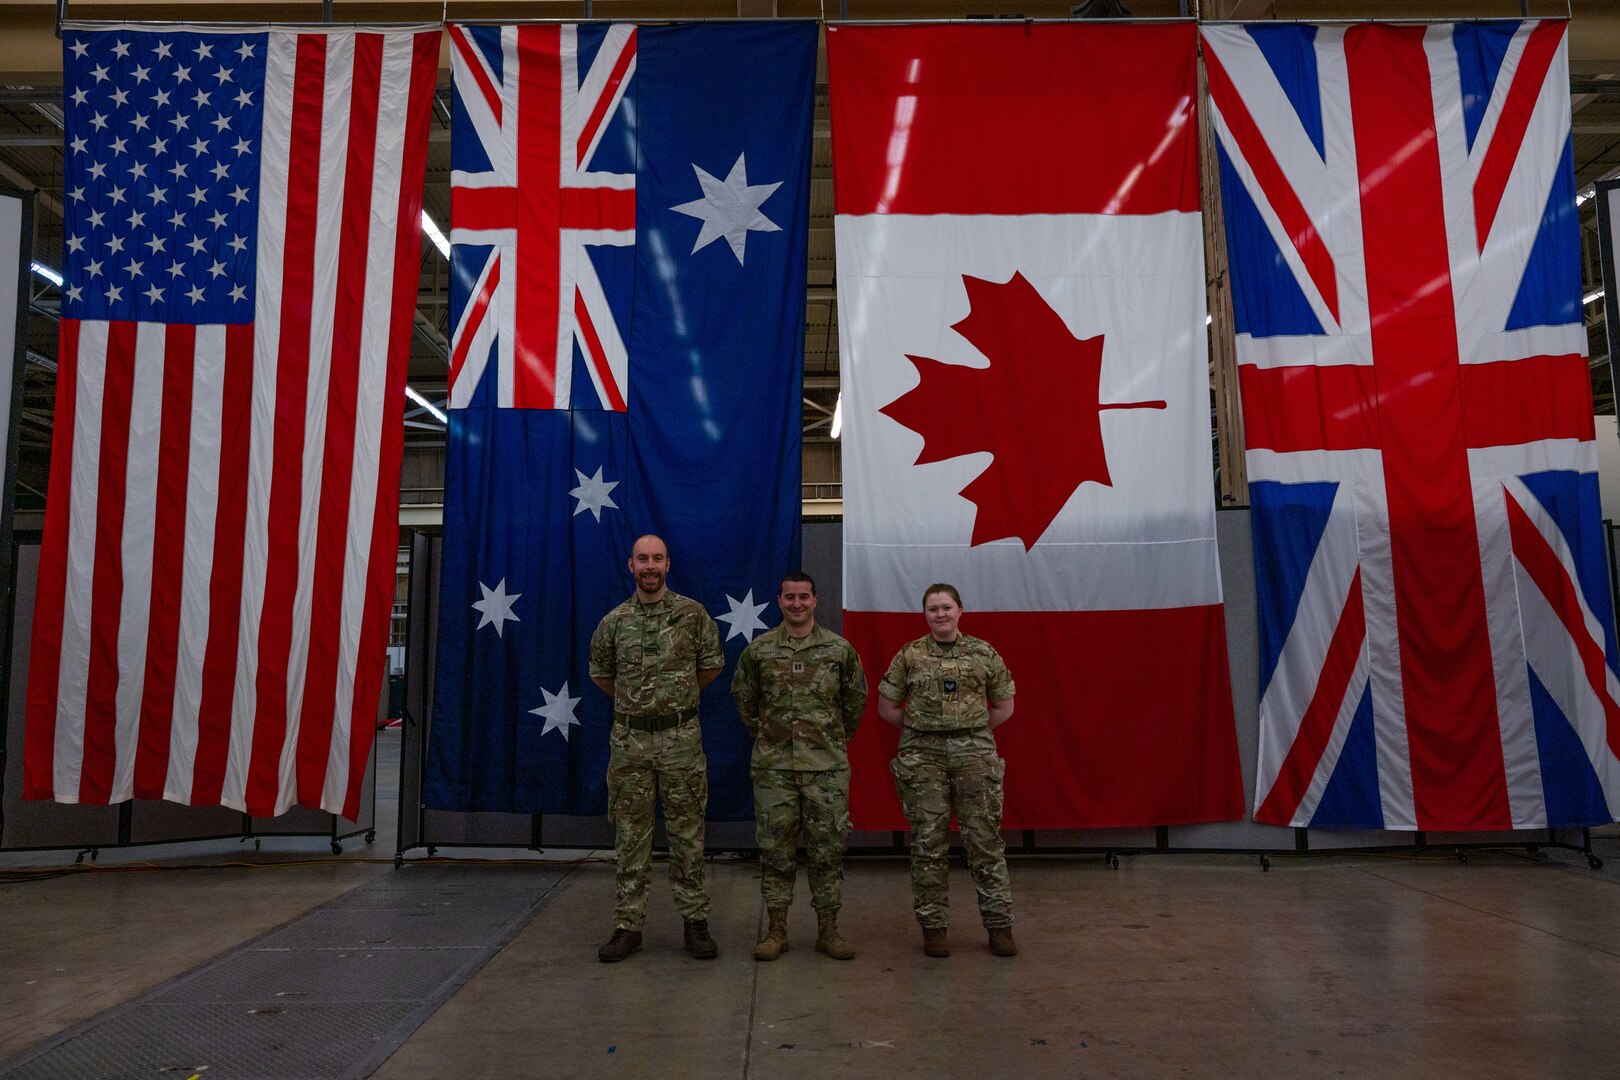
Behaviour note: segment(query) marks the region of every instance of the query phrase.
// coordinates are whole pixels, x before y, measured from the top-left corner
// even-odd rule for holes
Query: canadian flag
[[[1006,828],[1139,826],[1237,818],[1243,813],[1215,535],[1196,120],[1196,29],[1192,26],[1017,25],[828,27],[844,417],[844,632],[861,653],[874,687],[900,645],[924,634],[922,591],[934,581],[956,585],[968,611],[961,628],[998,648],[1017,682],[1016,715],[995,734],[1006,763]],[[858,829],[904,827],[887,766],[897,735],[873,710],[853,746],[852,816]]]

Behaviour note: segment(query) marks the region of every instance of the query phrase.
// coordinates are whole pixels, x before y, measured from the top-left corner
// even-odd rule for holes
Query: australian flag
[[[798,563],[801,365],[816,29],[812,22],[639,27],[617,24],[450,27],[454,76],[452,156],[452,356],[437,673],[423,802],[441,810],[603,814],[612,702],[588,681],[588,639],[603,614],[630,595],[629,549],[642,533],[660,534],[670,547],[670,587],[701,602],[720,623],[729,669],[703,697],[702,720],[714,821],[750,818],[749,740],[727,696],[730,664],[765,623],[781,575]]]

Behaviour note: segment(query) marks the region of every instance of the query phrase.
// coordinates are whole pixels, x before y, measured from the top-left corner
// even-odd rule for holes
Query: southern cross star
[[[599,466],[595,473],[588,478],[581,470],[575,469],[579,484],[570,490],[569,494],[579,500],[573,512],[575,516],[588,509],[599,523],[603,507],[618,509],[610,494],[619,482],[608,482],[603,479],[603,467]]]
[[[530,713],[544,717],[545,722],[541,732],[541,737],[554,730],[558,731],[566,742],[570,733],[570,726],[577,726],[580,722],[574,715],[574,710],[583,698],[570,696],[566,680],[556,695],[542,688],[544,703],[541,707],[529,710]]]
[[[740,265],[744,264],[746,235],[750,231],[780,231],[780,227],[765,216],[759,208],[782,182],[750,186],[747,181],[745,155],[740,155],[723,182],[693,163],[693,168],[703,192],[702,198],[672,207],[674,211],[700,219],[703,225],[692,249],[694,253],[723,236],[729,244]]]
[[[473,603],[472,608],[480,612],[482,617],[475,630],[487,625],[494,625],[498,636],[503,636],[504,621],[521,621],[512,611],[513,604],[522,594],[518,593],[506,594],[504,577],[493,590],[479,582],[479,587],[483,595],[482,599]]]
[[[738,600],[727,594],[726,598],[731,610],[726,614],[717,617],[717,621],[727,623],[730,628],[725,640],[729,641],[734,636],[743,636],[746,642],[751,642],[754,633],[767,629],[766,624],[758,617],[767,605],[766,603],[754,604],[751,588],[742,600]]]

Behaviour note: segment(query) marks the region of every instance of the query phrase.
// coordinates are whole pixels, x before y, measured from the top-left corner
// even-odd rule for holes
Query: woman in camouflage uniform
[[[1001,834],[1004,762],[997,754],[991,730],[1012,716],[1015,684],[999,654],[987,642],[958,632],[962,600],[953,585],[939,583],[927,588],[922,604],[930,633],[900,648],[879,687],[879,715],[902,729],[897,755],[891,766],[905,814],[913,831],[911,863],[914,911],[923,930],[925,954],[932,957],[949,956],[947,879],[951,814],[954,809],[993,955],[1016,956],[1012,927],[1010,882]]]

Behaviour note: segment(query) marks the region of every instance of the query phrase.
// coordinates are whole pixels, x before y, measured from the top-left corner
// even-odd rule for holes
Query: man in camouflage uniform
[[[628,566],[636,581],[636,593],[604,616],[591,639],[589,673],[593,682],[614,699],[614,716],[606,781],[617,849],[617,900],[614,933],[598,951],[601,962],[620,961],[639,949],[650,877],[655,795],[662,798],[669,848],[669,875],[675,902],[685,922],[685,947],[697,959],[713,959],[718,950],[708,931],[709,902],[704,885],[704,822],[707,798],[706,764],[697,710],[699,693],[720,674],[724,661],[717,626],[701,604],[667,589],[666,580],[670,564],[665,543],[650,534],[636,540]]]
[[[848,814],[849,765],[845,746],[856,730],[867,696],[866,678],[857,653],[845,639],[815,623],[816,587],[809,575],[795,572],[783,580],[777,601],[783,615],[782,624],[754,639],[741,654],[731,688],[739,713],[755,739],[751,762],[755,801],[756,834],[761,856],[762,887],[769,927],[753,953],[756,960],[770,961],[788,949],[786,921],[796,878],[795,855],[801,833],[805,843],[813,907],[819,920],[815,949],[835,959],[852,959],[855,951],[837,932],[837,914],[841,905],[841,866],[850,826]]]
[[[1017,955],[1012,930],[1011,889],[1001,834],[1004,765],[990,730],[1012,715],[1015,684],[999,654],[987,642],[959,632],[960,599],[953,586],[938,583],[924,593],[924,611],[931,633],[900,648],[879,686],[879,715],[903,730],[892,769],[906,817],[913,831],[911,865],[915,915],[923,930],[926,955],[947,957],[949,829],[953,804],[991,950],[997,956]]]

